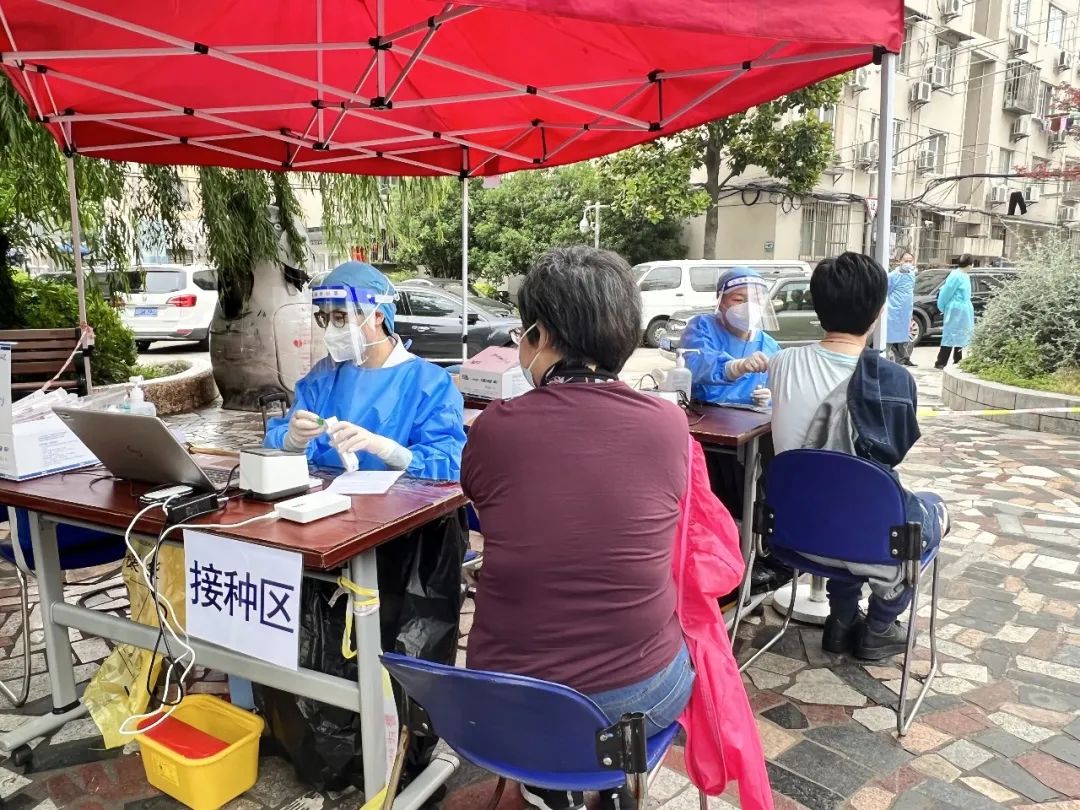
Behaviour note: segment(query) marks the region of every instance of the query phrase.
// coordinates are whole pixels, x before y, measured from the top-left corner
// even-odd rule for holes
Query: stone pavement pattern
[[[923,422],[924,437],[902,470],[908,487],[937,489],[951,505],[955,529],[942,546],[938,636],[943,668],[909,735],[898,741],[894,730],[900,659],[871,666],[820,651],[820,628],[794,628],[744,678],[757,717],[778,809],[851,807],[855,810],[1006,807],[1080,810],[1080,444],[1078,440],[1010,429],[985,421],[940,418]],[[0,766],[0,801],[11,808],[170,808],[178,805],[146,785],[138,755],[124,750],[104,751],[90,721],[80,721],[36,745],[34,773],[23,776],[9,762]],[[231,805],[238,810],[356,808],[363,803],[358,792],[323,796],[296,782],[288,763],[274,756],[262,758],[258,786]],[[193,441],[237,446],[258,440],[259,418],[209,409],[172,420]],[[0,677],[21,672],[20,644],[14,582],[6,570],[0,583]],[[68,597],[102,609],[122,610],[127,602],[117,574],[109,570],[81,572]],[[671,810],[698,807],[676,746],[662,770],[653,791],[653,805]],[[32,703],[22,712],[0,706],[0,732],[20,723],[20,715],[49,709],[47,678],[41,653],[40,612],[34,611],[31,633],[34,641]],[[482,772],[465,765],[453,778],[444,808],[466,810],[484,807],[493,781]],[[779,619],[770,608],[753,616],[740,632],[740,658],[770,635]],[[76,639],[77,675],[87,679],[109,647],[98,639]],[[924,404],[935,405],[940,378],[922,368],[916,372]],[[195,690],[226,693],[220,674],[201,672]],[[921,667],[926,668],[928,610],[919,609]],[[471,627],[473,605],[467,601],[462,621],[462,651]],[[522,808],[519,794],[510,789],[500,805],[501,810]],[[739,807],[736,796],[710,799],[710,808]]]

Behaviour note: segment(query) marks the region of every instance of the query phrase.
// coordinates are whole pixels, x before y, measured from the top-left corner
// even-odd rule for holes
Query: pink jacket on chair
[[[711,490],[704,454],[700,445],[691,438],[688,478],[673,558],[679,620],[697,675],[690,700],[679,721],[686,732],[685,764],[691,783],[710,796],[722,794],[730,780],[737,780],[742,810],[773,810],[773,800],[757,726],[737,667],[718,600],[732,592],[741,583],[745,567],[735,522]]]

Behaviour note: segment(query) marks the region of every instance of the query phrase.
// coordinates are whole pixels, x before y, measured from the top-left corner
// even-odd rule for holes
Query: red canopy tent
[[[464,5],[436,0],[143,0],[0,0],[0,62],[34,116],[67,152],[75,246],[80,244],[72,154],[158,164],[209,164],[240,168],[471,177],[549,166],[596,157],[731,114],[802,86],[879,60],[882,64],[878,249],[882,257],[888,245],[893,63],[902,41],[904,8],[901,0],[479,0]],[[363,735],[365,783],[370,797],[385,783],[385,739],[366,726]],[[83,285],[79,251],[75,251],[78,284]]]

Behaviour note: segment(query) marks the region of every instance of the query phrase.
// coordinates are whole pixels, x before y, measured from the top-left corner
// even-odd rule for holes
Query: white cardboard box
[[[13,419],[11,381],[11,344],[0,344],[0,478],[22,480],[92,465],[98,462],[93,455],[59,418],[52,414],[42,419],[16,424]]]
[[[512,398],[528,391],[529,387],[521,370],[516,347],[488,347],[462,364],[459,376],[459,388],[463,394],[491,400]]]

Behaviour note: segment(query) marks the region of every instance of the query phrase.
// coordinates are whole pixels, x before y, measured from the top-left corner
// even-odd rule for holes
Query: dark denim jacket
[[[875,350],[867,349],[861,355],[847,389],[847,409],[853,430],[855,455],[888,468],[899,481],[895,470],[921,436],[916,416],[918,397],[915,380],[906,369],[884,358]],[[916,494],[905,490],[907,520],[922,524],[923,538],[929,546],[936,545],[941,540],[941,525],[936,511]]]

